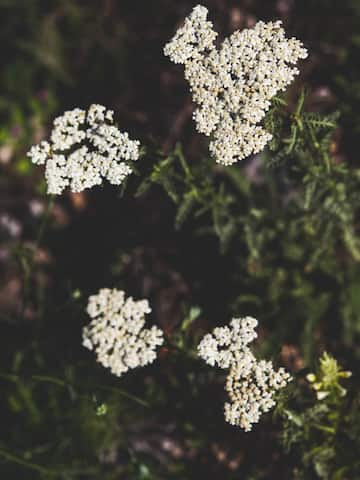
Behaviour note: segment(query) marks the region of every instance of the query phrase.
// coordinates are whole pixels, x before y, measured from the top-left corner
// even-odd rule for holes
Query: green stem
[[[179,346],[171,341],[168,336],[165,336],[165,345],[163,345],[171,350],[174,350],[180,354],[185,356],[193,360],[197,358],[195,353]]]
[[[330,173],[331,169],[331,166],[329,157],[325,151],[323,154],[323,157],[324,159],[327,172],[328,173]]]
[[[52,477],[60,475],[56,472],[50,470],[45,467],[42,466],[25,460],[18,456],[6,451],[2,449],[0,449],[0,457],[1,457],[7,461],[18,464],[19,465],[36,471],[44,475],[50,476]]]
[[[55,197],[54,195],[50,195],[41,224],[38,233],[35,245],[35,249],[39,246],[45,233],[49,218],[55,203]]]
[[[41,465],[30,462],[14,454],[0,448],[0,457],[9,462],[11,462],[26,468],[36,471],[47,478],[51,477],[55,477],[62,478],[64,474],[71,475],[94,475],[98,473],[97,468],[71,469],[67,470],[64,466],[58,466],[58,471],[52,470],[48,468]]]
[[[46,375],[33,375],[29,377],[29,380],[37,382],[50,383],[54,385],[58,386],[62,388],[71,388],[75,391],[83,388],[78,385],[76,385],[60,378],[55,377]],[[147,402],[133,395],[115,387],[109,387],[96,384],[89,387],[96,389],[116,393],[137,403],[142,406],[147,407],[151,406]],[[10,381],[17,383],[16,382],[23,380],[19,375],[12,374],[8,374],[0,373],[0,378]],[[77,393],[78,397],[88,398],[89,396],[79,391]]]
[[[50,195],[39,229],[36,238],[35,244],[29,260],[27,260],[23,257],[20,257],[20,263],[24,272],[24,279],[22,304],[20,313],[21,317],[23,317],[27,306],[30,295],[31,280],[32,280],[35,261],[35,256],[36,252],[39,247],[44,236],[49,219],[54,205],[55,197],[54,195]]]
[[[336,432],[335,428],[327,426],[325,426],[317,424],[312,425],[317,429],[324,432],[334,435]]]

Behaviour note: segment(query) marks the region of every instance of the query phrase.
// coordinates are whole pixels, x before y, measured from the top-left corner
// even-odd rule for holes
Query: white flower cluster
[[[229,326],[217,327],[212,332],[205,335],[198,346],[198,355],[207,363],[212,366],[218,365],[221,368],[226,369],[243,360],[244,356],[250,351],[247,345],[254,340],[257,336],[255,329],[258,323],[256,319],[248,316],[244,318],[236,318],[232,319]]]
[[[103,288],[96,295],[90,296],[87,308],[88,313],[92,320],[83,330],[83,346],[96,352],[97,361],[105,367],[110,369],[113,374],[119,376],[131,369],[152,363],[156,358],[156,347],[163,344],[163,331],[153,325],[150,329],[144,328],[146,314],[150,313],[151,309],[147,300],[134,301],[132,297],[125,298],[125,292],[120,290]]]
[[[244,362],[234,365],[227,376],[226,389],[231,402],[226,402],[224,408],[225,420],[229,423],[240,427],[247,431],[251,430],[253,424],[258,422],[262,413],[268,412],[276,404],[273,396],[276,391],[284,387],[291,379],[290,375],[282,368],[276,371],[274,369],[271,361],[266,361],[262,360],[258,362],[252,354],[244,356]]]
[[[185,77],[189,83],[194,101],[198,106],[193,115],[199,132],[212,137],[210,144],[210,151],[218,163],[229,165],[262,150],[272,137],[259,123],[264,117],[269,108],[272,97],[285,89],[299,72],[295,65],[299,59],[307,57],[307,52],[300,41],[294,38],[287,39],[280,21],[266,23],[259,21],[254,28],[235,32],[221,44],[220,49],[216,49],[214,42],[217,35],[212,28],[212,23],[207,20],[207,9],[199,4],[192,12],[170,42],[164,47],[164,53],[175,63],[185,64]]]
[[[185,19],[183,27],[179,28],[172,40],[165,46],[164,51],[165,55],[170,57],[170,58],[174,63],[185,64],[190,60],[198,58],[200,53],[214,48],[214,42],[218,34],[213,29],[213,23],[207,20],[208,11],[205,6],[197,5],[193,10],[191,14]]]
[[[257,361],[253,354],[248,346],[257,336],[255,329],[258,323],[256,319],[249,317],[234,319],[230,322],[230,326],[218,327],[214,329],[212,334],[206,334],[198,345],[198,354],[211,366],[218,366],[224,369],[230,369],[227,377],[226,388],[230,401],[225,403],[224,409],[225,419],[228,423],[241,427],[246,431],[250,431],[253,424],[258,422],[262,413],[269,411],[275,404],[273,396],[276,391],[284,387],[291,379],[290,375],[281,367],[277,372],[273,368],[272,361]]]
[[[68,111],[54,120],[50,142],[44,141],[32,147],[28,154],[34,164],[45,165],[45,176],[47,181],[49,194],[61,194],[66,187],[70,187],[71,191],[76,192],[101,184],[105,177],[111,184],[120,185],[129,174],[133,171],[127,162],[138,160],[139,155],[139,141],[129,139],[128,133],[122,133],[113,123],[113,111],[107,110],[103,105],[92,104],[87,111],[78,108]]]

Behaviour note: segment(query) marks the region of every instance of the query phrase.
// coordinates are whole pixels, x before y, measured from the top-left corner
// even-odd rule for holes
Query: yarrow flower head
[[[61,194],[67,186],[74,192],[80,192],[88,188],[101,184],[104,178],[113,184],[118,185],[122,183],[126,177],[133,172],[129,162],[138,160],[140,141],[130,140],[128,133],[121,132],[113,123],[113,111],[106,109],[103,105],[92,104],[87,111],[77,108],[66,112],[54,120],[50,141],[43,141],[39,144],[32,147],[28,154],[34,164],[45,165],[45,173],[48,194]]]
[[[206,334],[198,345],[198,355],[207,363],[212,366],[218,365],[221,368],[226,369],[238,363],[250,351],[247,345],[254,340],[257,336],[255,329],[258,323],[256,319],[249,316],[244,318],[236,318],[232,319],[229,326],[218,327],[214,329],[212,333]]]
[[[172,40],[165,46],[164,51],[165,55],[169,56],[174,63],[184,64],[191,59],[197,58],[203,51],[214,48],[214,42],[218,34],[213,29],[213,24],[207,20],[207,16],[208,10],[204,7],[198,4],[193,10],[191,14],[185,19],[184,24],[181,28],[179,28]]]
[[[227,377],[226,386],[226,390],[230,398],[230,402],[226,402],[224,408],[225,420],[230,424],[241,427],[246,431],[252,430],[252,425],[260,420],[261,414],[269,411],[274,407],[276,403],[273,397],[275,392],[287,385],[291,378],[289,374],[282,368],[275,372],[271,361],[258,361],[251,355],[245,355],[244,363],[240,363],[232,367]]]
[[[97,361],[105,367],[110,369],[113,374],[119,376],[131,369],[152,363],[156,358],[156,348],[164,343],[163,332],[158,327],[144,328],[145,322],[145,315],[152,311],[147,300],[140,300],[136,301],[131,297],[126,298],[124,291],[113,289],[103,288],[95,295],[90,296],[87,308],[87,312],[92,319],[89,325],[83,328],[83,346],[96,352]]]
[[[277,372],[273,368],[272,361],[257,360],[248,346],[257,336],[255,329],[258,323],[256,319],[249,317],[232,319],[229,326],[215,328],[211,334],[206,334],[198,345],[198,355],[212,366],[216,365],[224,369],[229,369],[226,384],[226,388],[230,401],[225,403],[224,410],[225,420],[229,423],[240,427],[249,432],[253,424],[258,422],[262,413],[269,411],[275,404],[274,393],[285,386],[291,379],[290,375],[281,367]]]
[[[307,52],[300,41],[294,38],[286,39],[281,21],[265,23],[261,21],[256,24],[254,28],[235,32],[221,44],[220,49],[216,49],[214,41],[217,35],[212,28],[212,23],[207,20],[207,9],[199,4],[192,12],[170,42],[164,47],[164,53],[175,63],[185,64],[185,77],[189,83],[194,102],[198,105],[193,115],[198,131],[212,137],[210,143],[210,151],[218,163],[229,165],[262,150],[272,137],[259,123],[264,117],[271,104],[271,100],[279,91],[283,91],[300,71],[295,66],[299,59],[306,58]]]

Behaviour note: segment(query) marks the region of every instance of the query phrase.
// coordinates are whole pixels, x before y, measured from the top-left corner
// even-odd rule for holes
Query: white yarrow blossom
[[[247,345],[254,340],[257,336],[255,329],[258,323],[256,319],[250,316],[243,318],[236,318],[232,319],[229,326],[217,327],[212,332],[205,335],[198,345],[198,355],[207,363],[212,366],[216,365],[224,369],[229,368],[243,359],[244,353],[250,352]]]
[[[218,34],[213,29],[213,24],[206,20],[208,11],[205,7],[198,5],[193,10],[191,14],[185,19],[184,24],[181,28],[179,28],[172,40],[165,46],[164,51],[165,55],[169,56],[174,63],[184,64],[191,59],[197,58],[199,53],[214,48],[214,42]]]
[[[225,420],[229,423],[240,427],[249,432],[253,424],[258,422],[262,413],[269,411],[275,404],[274,393],[285,386],[291,379],[290,375],[282,368],[275,372],[272,362],[262,360],[258,362],[248,346],[257,336],[255,329],[259,323],[252,317],[232,319],[229,326],[215,328],[212,333],[206,334],[198,345],[198,355],[207,363],[212,366],[216,365],[224,369],[229,369],[226,385],[226,390],[229,396],[230,402],[226,402],[224,408]]]
[[[261,414],[269,411],[275,406],[274,393],[280,389],[285,387],[291,379],[290,375],[282,368],[275,372],[271,361],[258,361],[251,354],[246,357],[244,364],[240,363],[232,367],[227,377],[226,388],[230,401],[225,403],[224,410],[225,420],[230,424],[241,427],[246,431],[252,430],[252,425],[260,420]]]
[[[125,298],[125,291],[114,289],[103,288],[95,295],[89,297],[87,312],[92,319],[89,325],[83,328],[83,346],[95,352],[98,362],[110,369],[113,374],[119,376],[131,369],[152,363],[156,358],[156,347],[162,345],[164,340],[162,330],[155,326],[144,328],[145,322],[145,315],[152,312],[147,299],[135,301],[132,297]]]
[[[113,123],[113,111],[106,109],[103,105],[92,104],[87,111],[77,108],[66,112],[54,120],[50,139],[32,147],[28,154],[34,164],[45,165],[45,173],[48,194],[61,194],[67,186],[74,192],[80,192],[86,189],[102,183],[103,179],[107,179],[111,183],[117,185],[121,184],[127,176],[133,172],[130,163],[139,159],[140,142],[129,138],[128,133],[121,132]]]
[[[300,41],[294,38],[287,39],[281,21],[265,23],[261,21],[256,24],[254,28],[234,32],[229,38],[225,39],[218,50],[215,45],[216,33],[212,28],[212,23],[207,20],[207,9],[199,4],[186,19],[184,25],[178,30],[173,38],[164,48],[164,53],[175,63],[184,64],[186,78],[190,85],[193,100],[198,106],[193,115],[198,132],[211,136],[210,151],[218,163],[229,165],[262,150],[272,137],[259,123],[264,117],[271,104],[271,100],[279,91],[283,91],[300,71],[294,66],[298,61],[307,57],[307,52]]]

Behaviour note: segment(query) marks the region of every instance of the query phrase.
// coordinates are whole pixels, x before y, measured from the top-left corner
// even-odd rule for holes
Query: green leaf
[[[175,227],[176,229],[180,229],[183,224],[187,219],[189,215],[195,206],[196,204],[196,195],[194,191],[190,191],[185,194],[179,206],[176,216],[175,223]]]

